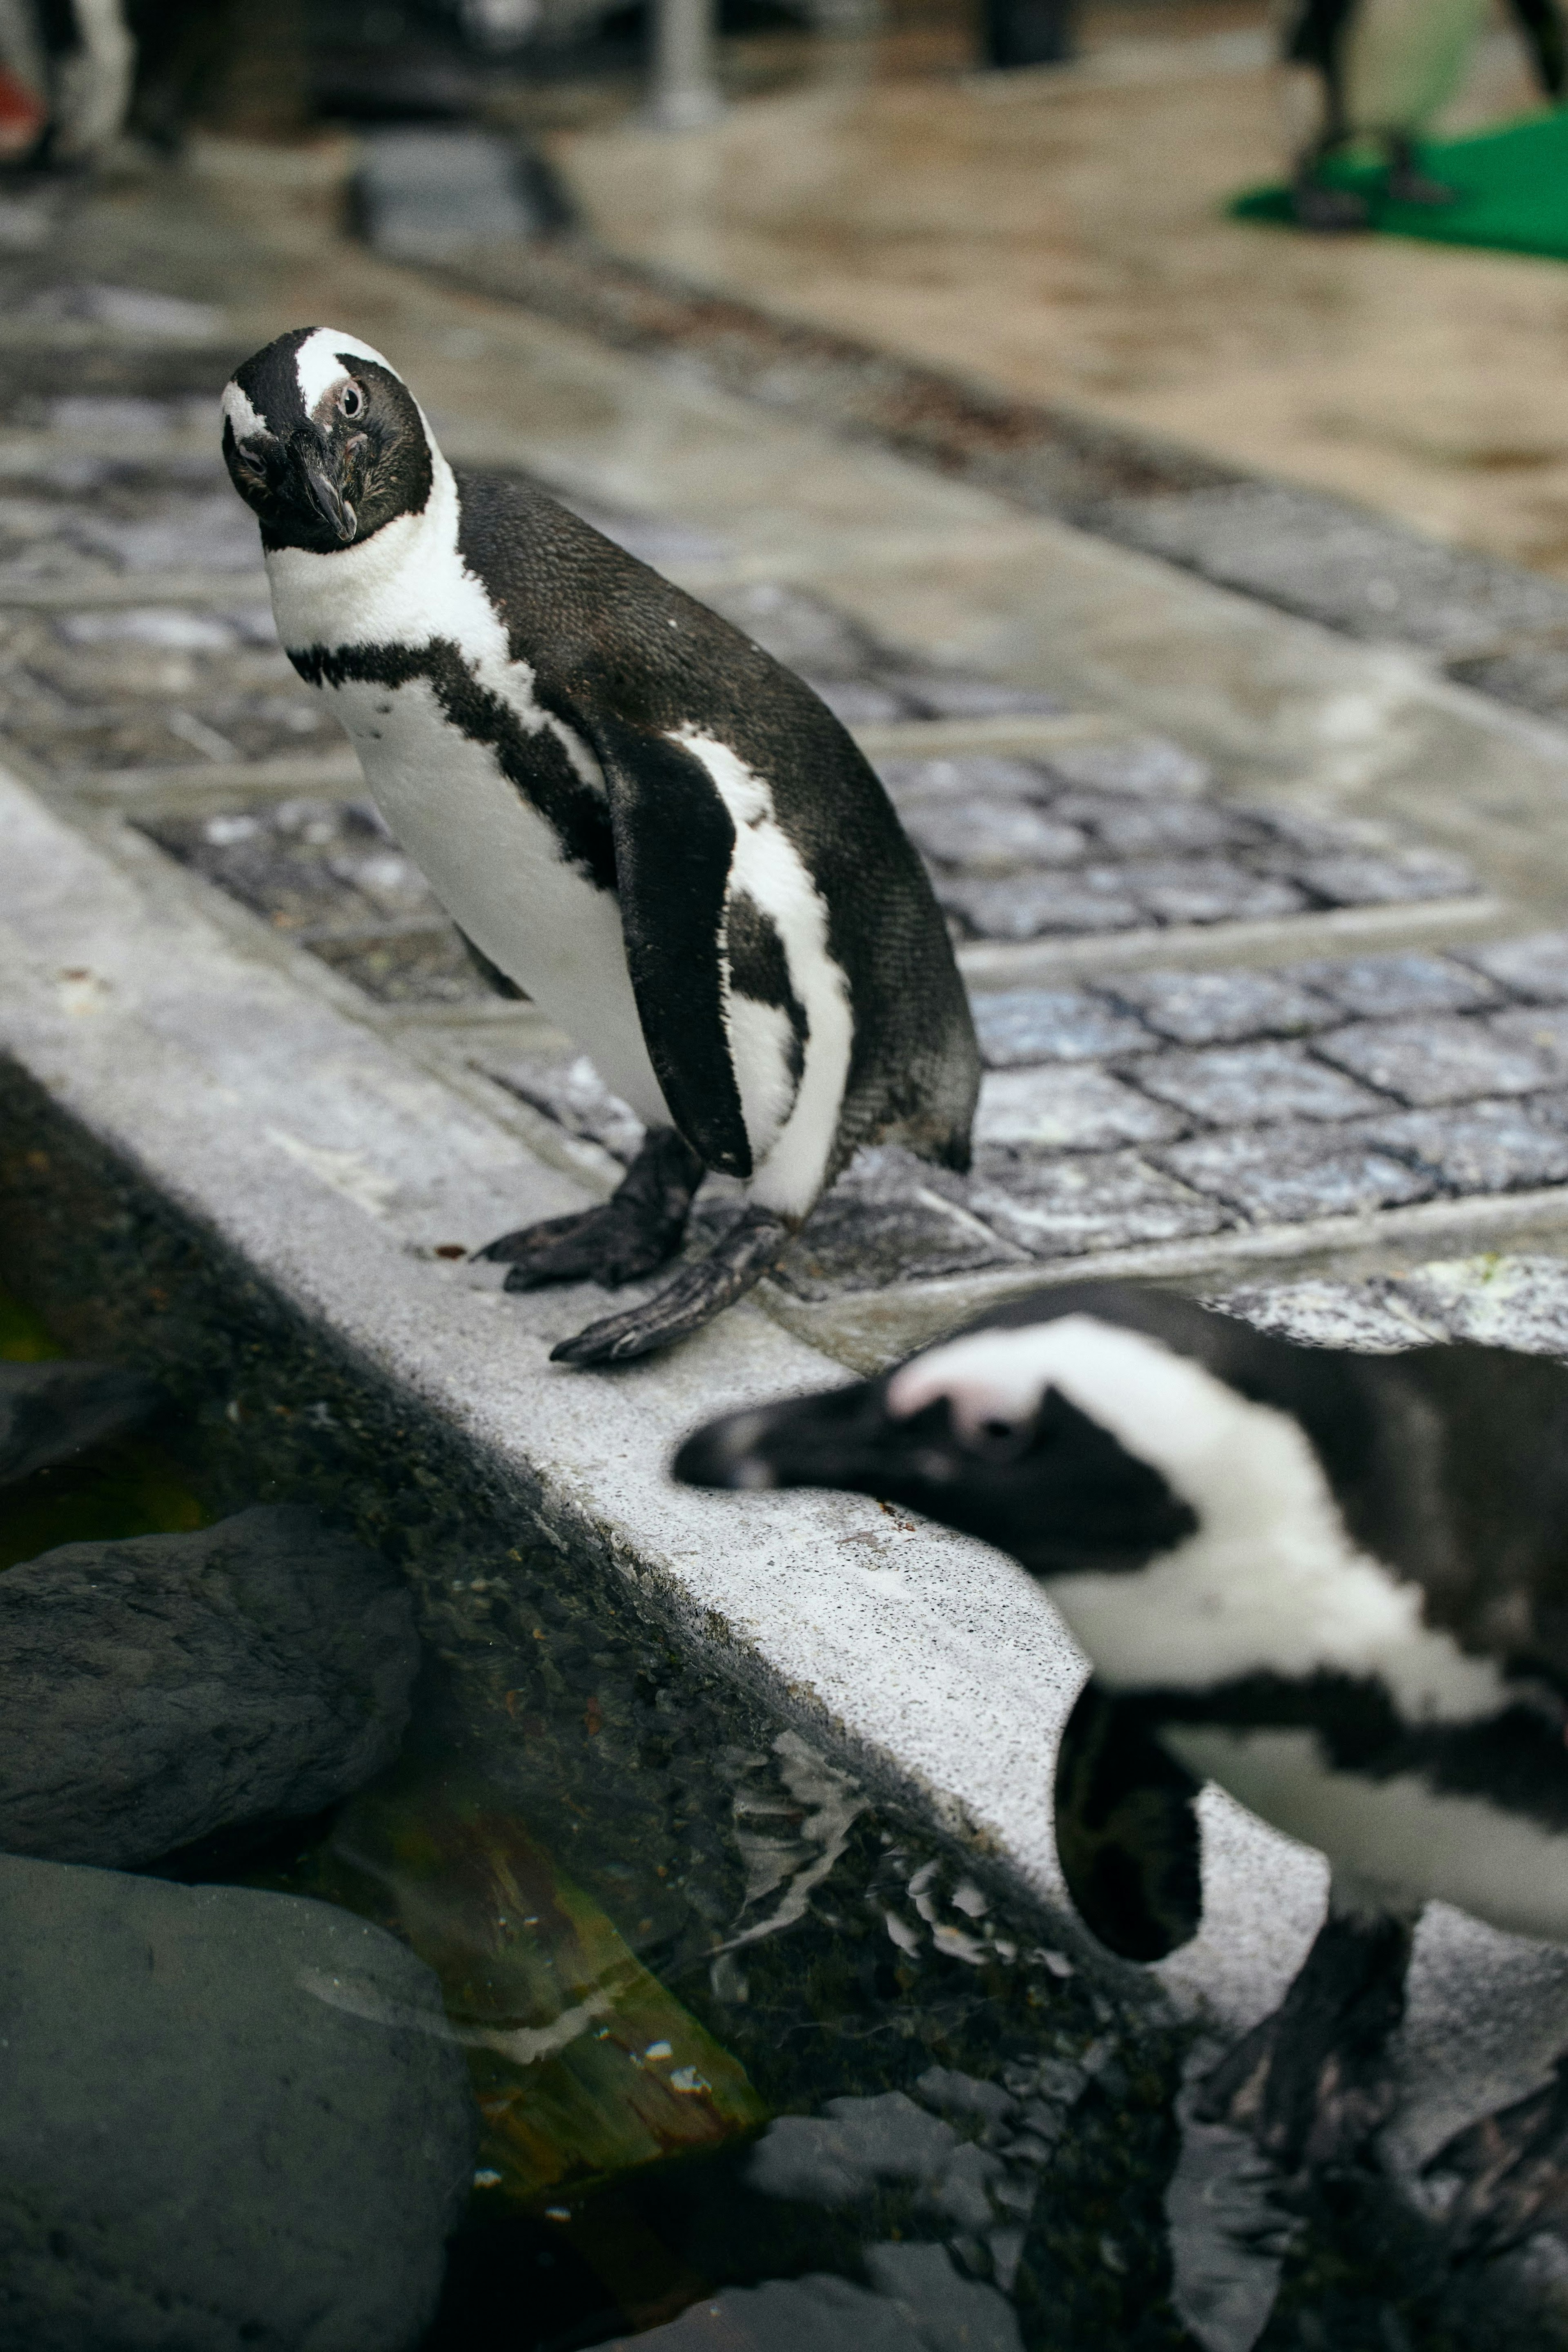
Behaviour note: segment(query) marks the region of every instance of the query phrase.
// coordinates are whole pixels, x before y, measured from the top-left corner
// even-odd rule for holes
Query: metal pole
[[[651,88],[645,117],[653,127],[670,132],[683,132],[709,125],[722,115],[724,105],[715,69],[715,0],[653,0],[653,48]]]

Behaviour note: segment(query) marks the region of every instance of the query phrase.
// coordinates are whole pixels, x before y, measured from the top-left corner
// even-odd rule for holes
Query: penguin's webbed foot
[[[753,1205],[737,1221],[706,1258],[683,1267],[667,1287],[643,1305],[594,1323],[552,1349],[551,1360],[582,1367],[624,1363],[664,1347],[706,1325],[754,1286],[777,1261],[792,1233],[789,1222],[770,1210]]]
[[[1389,144],[1389,159],[1386,185],[1390,198],[1402,204],[1436,207],[1454,203],[1459,192],[1452,186],[1433,178],[1421,169],[1414,143],[1405,139],[1393,139]]]
[[[1462,2185],[1448,2213],[1446,2226],[1450,2252],[1457,2260],[1490,2256],[1548,2227],[1568,2235],[1568,2055],[1558,2058],[1552,2080],[1543,2088],[1455,2135],[1423,2168],[1427,2176],[1457,2176]]]
[[[504,1235],[475,1254],[477,1257],[509,1265],[505,1288],[522,1292],[554,1283],[589,1279],[612,1288],[654,1273],[681,1245],[693,1197],[705,1171],[702,1161],[673,1128],[651,1130],[622,1184],[609,1201],[591,1209],[544,1221]]]
[[[1248,2130],[1264,2154],[1288,2172],[1344,2167],[1354,2161],[1392,2112],[1396,2089],[1387,2045],[1403,2013],[1405,1977],[1412,1942],[1411,1923],[1391,1913],[1332,1912],[1281,2008],[1251,2031],[1204,2081],[1196,2108],[1198,2119]]]
[[[1299,226],[1322,234],[1340,234],[1363,230],[1369,225],[1370,212],[1365,200],[1350,190],[1328,185],[1305,170],[1297,175],[1291,191],[1291,215]]]

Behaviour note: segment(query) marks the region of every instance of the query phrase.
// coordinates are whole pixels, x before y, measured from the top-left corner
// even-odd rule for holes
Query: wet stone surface
[[[1473,1197],[1568,1182],[1568,1012],[1506,1002],[1502,981],[1438,955],[1387,955],[1281,971],[1113,973],[1078,989],[1009,990],[974,998],[986,1071],[975,1128],[975,1170],[964,1179],[886,1149],[862,1155],[821,1203],[777,1276],[795,1295],[812,1299],[1019,1262],[1019,1253],[1045,1261],[1254,1226],[1355,1215],[1436,1198]],[[479,1052],[476,1065],[576,1136],[629,1160],[643,1132],[631,1111],[606,1093],[583,1055]],[[694,1233],[711,1237],[735,1214],[733,1193],[719,1186],[700,1203]],[[1568,944],[1554,938],[1532,940],[1524,969],[1537,987]],[[1405,1010],[1414,1003],[1436,1008],[1424,1019]],[[1381,1004],[1393,1017],[1370,1018],[1363,1008]]]

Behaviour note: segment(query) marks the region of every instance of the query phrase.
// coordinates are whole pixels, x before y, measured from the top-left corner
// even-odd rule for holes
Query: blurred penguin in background
[[[136,63],[135,44],[121,0],[0,0],[0,63],[8,92],[12,86],[32,107],[27,136],[4,145],[5,160],[48,167],[81,167],[100,160],[122,132],[130,109]],[[26,107],[20,101],[11,109],[20,124]]]
[[[1295,157],[1292,207],[1300,226],[1328,232],[1361,229],[1370,217],[1364,197],[1323,182],[1322,166],[1344,149],[1361,142],[1381,147],[1387,158],[1389,195],[1398,202],[1437,205],[1451,200],[1454,191],[1421,172],[1416,148],[1432,121],[1457,93],[1469,67],[1488,16],[1488,0],[1291,0],[1282,46],[1287,122]],[[1508,0],[1541,87],[1553,101],[1563,97],[1565,76],[1564,24],[1557,0]]]

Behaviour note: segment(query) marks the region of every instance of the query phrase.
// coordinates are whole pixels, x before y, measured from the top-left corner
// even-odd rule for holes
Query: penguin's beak
[[[725,1416],[698,1428],[678,1449],[671,1467],[675,1479],[693,1486],[752,1490],[800,1486],[886,1493],[906,1449],[904,1427],[890,1416],[883,1402],[884,1381],[862,1382]]]
[[[336,460],[325,436],[311,427],[294,440],[291,456],[302,501],[343,545],[353,540],[357,527],[356,511],[335,478]]]

